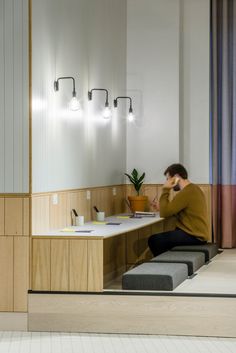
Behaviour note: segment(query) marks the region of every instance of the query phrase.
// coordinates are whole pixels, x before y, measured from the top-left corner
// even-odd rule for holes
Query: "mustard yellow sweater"
[[[209,232],[209,226],[208,222],[206,202],[204,194],[198,186],[191,183],[186,186],[179,192],[176,195],[172,201],[169,201],[169,197],[170,189],[163,188],[162,194],[160,198],[160,217],[165,217],[176,216],[177,221],[175,226],[181,229],[187,233],[196,237],[203,241],[207,240]]]

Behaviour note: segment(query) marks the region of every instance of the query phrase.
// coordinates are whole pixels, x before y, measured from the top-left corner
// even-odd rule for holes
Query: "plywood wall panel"
[[[88,249],[87,240],[78,239],[76,240],[70,240],[69,243],[69,291],[87,291],[88,287],[88,283],[87,279],[88,275]]]
[[[68,291],[69,287],[69,241],[60,239],[56,240],[57,239],[52,239],[51,242],[51,290],[54,291]]]
[[[113,206],[112,193],[112,188],[110,187],[104,187],[102,188],[98,188],[92,189],[91,196],[92,215],[92,219],[96,219],[96,213],[93,208],[93,206],[96,206],[99,210],[100,211],[104,211],[106,216],[109,216],[113,214],[113,209],[112,211]]]
[[[34,239],[32,242],[32,290],[51,290],[51,259],[50,240],[44,239]]]
[[[23,235],[23,199],[21,198],[6,198],[5,201],[5,235]]]
[[[40,234],[40,233],[49,231],[49,203],[50,197],[48,194],[41,196],[33,196],[32,199],[32,234]]]
[[[157,185],[144,185],[143,188],[143,194],[147,196],[148,196],[148,201],[146,207],[147,211],[149,211],[153,209],[151,203],[152,205],[153,199],[158,200],[159,198],[158,188]]]
[[[71,209],[75,209],[79,215],[83,215],[85,218],[85,222],[91,220],[91,199],[87,199],[87,190],[80,190],[76,191],[67,193],[67,211],[66,209],[67,215],[67,225],[71,225],[73,220],[72,218]]]
[[[14,312],[27,312],[27,300],[29,285],[29,237],[19,237],[15,236],[14,239],[14,286],[13,284],[14,292]]]
[[[57,197],[58,197],[58,204],[53,204],[52,200],[53,194],[49,196],[49,213],[50,211],[49,218],[49,227],[51,230],[65,227],[67,223],[67,197],[66,193],[59,193]]]
[[[24,198],[23,201],[23,235],[25,236],[29,236],[29,235],[30,229],[29,231],[30,225],[30,199],[28,198]]]
[[[5,209],[4,202],[5,202],[4,198],[0,198],[0,236],[5,234],[5,214],[4,207]]]
[[[148,240],[149,238],[152,234],[152,227],[150,226],[142,228],[138,230],[139,238],[138,248],[139,258],[139,262],[142,262],[150,260],[153,257],[149,249],[148,244]]]
[[[139,255],[138,248],[139,250],[138,241],[139,237],[138,233],[138,229],[137,231],[128,232],[126,236],[126,258],[127,264],[135,264],[138,260]]]
[[[104,251],[103,255],[104,271],[104,287],[106,287],[107,283],[108,283],[119,276],[126,271],[126,234],[122,234],[117,236],[108,238],[104,240]]]
[[[88,240],[88,291],[93,291],[98,292],[103,290],[103,240]]]
[[[125,186],[121,185],[123,186],[117,186],[115,187],[116,193],[116,195],[114,195],[113,188],[112,189],[112,199],[113,205],[112,210],[112,214],[116,214],[123,213],[125,209]]]
[[[13,237],[0,236],[0,311],[13,311]]]

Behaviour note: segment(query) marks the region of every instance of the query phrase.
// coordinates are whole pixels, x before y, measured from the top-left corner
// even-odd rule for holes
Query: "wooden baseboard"
[[[95,333],[113,333],[181,335],[223,337],[236,337],[236,298],[217,298],[156,296],[128,295],[87,295],[75,294],[71,295],[51,294],[29,294],[29,331],[36,331],[86,332]]]
[[[27,313],[16,313],[8,312],[2,313],[1,311],[0,316],[0,331],[28,331],[28,317]]]

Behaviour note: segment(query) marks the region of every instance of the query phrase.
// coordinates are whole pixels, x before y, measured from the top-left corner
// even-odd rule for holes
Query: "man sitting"
[[[200,245],[205,243],[207,239],[209,231],[209,226],[208,222],[206,201],[203,193],[199,187],[188,180],[188,174],[185,168],[180,164],[174,164],[169,166],[164,173],[166,179],[159,202],[153,203],[153,207],[160,212],[160,217],[166,218],[172,216],[176,216],[176,226],[175,230],[152,235],[148,241],[148,245],[154,256],[156,256],[176,246],[183,245]],[[169,195],[172,188],[176,191],[179,191],[171,202],[169,200]]]

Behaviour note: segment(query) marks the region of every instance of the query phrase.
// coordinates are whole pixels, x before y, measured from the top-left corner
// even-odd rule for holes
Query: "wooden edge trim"
[[[2,193],[4,194],[0,194],[0,198],[29,198],[32,196],[28,193],[20,193],[12,194],[14,193],[6,194]]]
[[[48,239],[53,240],[53,239],[74,240],[82,239],[91,240],[102,240],[105,238],[101,236],[90,236],[90,237],[86,235],[83,236],[79,235],[72,236],[58,235],[47,235],[49,236],[35,235],[35,234],[31,236],[32,241],[33,240],[38,239]]]
[[[122,187],[127,186],[124,184],[121,184],[117,185],[113,185],[103,186],[93,187],[89,187],[74,189],[59,190],[44,192],[32,193],[32,197],[42,196],[51,195],[57,193],[66,193],[77,192],[81,192],[89,190],[91,191],[93,190],[97,190],[107,188]]]

